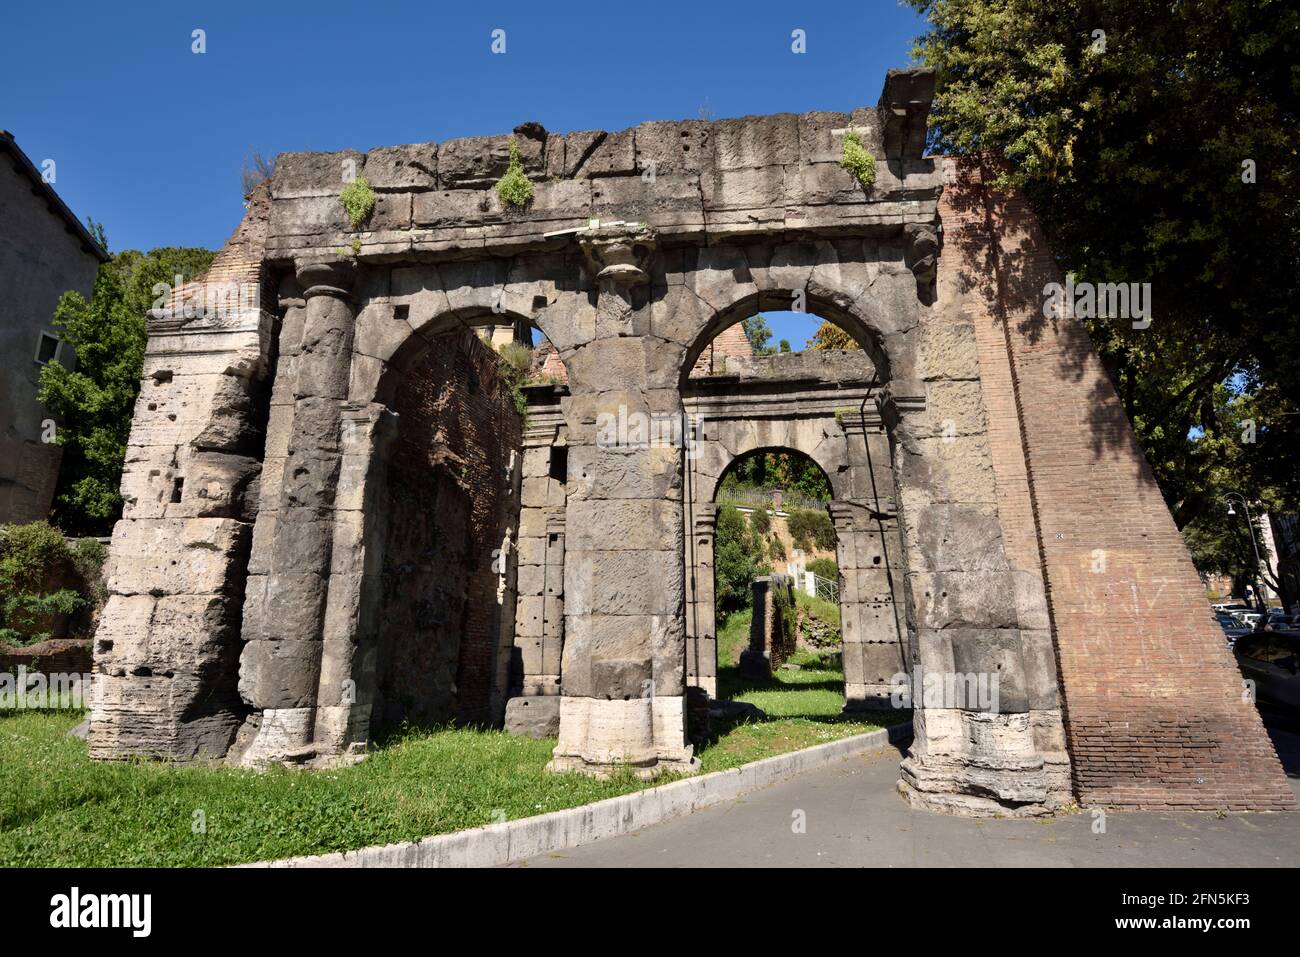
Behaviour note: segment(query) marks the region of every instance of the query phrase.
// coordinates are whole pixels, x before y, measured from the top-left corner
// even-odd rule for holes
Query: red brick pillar
[[[1078,319],[1044,317],[1045,286],[1062,278],[1035,217],[1021,196],[994,193],[986,184],[991,172],[978,164],[949,162],[956,182],[944,192],[946,242],[956,246],[975,285],[985,276],[986,294],[972,298],[981,355],[981,376],[992,423],[1001,499],[1020,505],[1002,509],[1008,556],[1019,566],[1038,559],[1045,583],[1064,699],[1067,738],[1078,799],[1085,805],[1265,809],[1294,807],[1295,801],[1256,711],[1244,693],[1240,674],[1207,604],[1201,583],[1110,381]]]

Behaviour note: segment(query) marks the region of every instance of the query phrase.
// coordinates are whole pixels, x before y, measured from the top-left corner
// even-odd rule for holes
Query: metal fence
[[[839,600],[839,586],[838,581],[833,580],[819,576],[813,573],[813,578],[816,597],[823,599],[834,604],[838,604]]]
[[[724,487],[717,490],[716,501],[720,504],[729,504],[752,508],[773,508],[773,493],[780,491],[782,499],[781,509],[788,512],[791,508],[825,510],[826,503],[792,491],[730,487]]]

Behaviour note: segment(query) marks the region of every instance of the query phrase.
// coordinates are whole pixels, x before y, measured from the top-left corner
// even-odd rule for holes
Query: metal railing
[[[837,605],[839,601],[839,585],[837,581],[822,577],[814,574],[813,577],[816,597],[820,598]]]
[[[772,508],[774,490],[755,489],[751,488],[724,487],[717,490],[716,501],[720,504],[729,504],[752,508]],[[781,491],[781,511],[787,511],[791,508],[825,510],[826,503],[792,491]]]

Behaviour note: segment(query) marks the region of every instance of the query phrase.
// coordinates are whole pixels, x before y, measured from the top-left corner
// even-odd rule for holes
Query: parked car
[[[1254,633],[1253,629],[1242,624],[1230,615],[1221,612],[1215,617],[1224,633],[1225,637],[1230,645],[1240,638]]]
[[[1243,676],[1254,682],[1256,702],[1300,713],[1300,635],[1274,632],[1262,632],[1241,638],[1234,643],[1233,651]]]
[[[1300,616],[1291,615],[1280,613],[1269,613],[1257,627],[1257,630],[1280,632],[1300,632]]]
[[[1261,621],[1263,617],[1260,612],[1234,612],[1233,614],[1238,622],[1247,627],[1254,628],[1257,622]]]
[[[1212,608],[1217,612],[1247,611],[1250,610],[1249,607],[1239,602],[1213,603]]]

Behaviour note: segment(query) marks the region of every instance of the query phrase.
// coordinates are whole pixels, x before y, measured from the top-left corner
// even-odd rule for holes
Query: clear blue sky
[[[120,4],[51,2],[7,5],[0,43],[0,121],[38,167],[46,157],[57,160],[56,189],[75,213],[104,223],[112,250],[173,245],[219,247],[242,216],[239,171],[252,147],[270,156],[282,151],[358,148],[507,132],[522,121],[537,120],[550,130],[621,129],[649,119],[697,118],[705,108],[714,118],[786,111],[845,110],[877,102],[886,68],[905,66],[924,21],[892,0],[832,3],[578,0],[472,3],[185,2]],[[191,53],[191,32],[206,30],[207,53]],[[491,53],[492,30],[506,30],[506,54]],[[791,52],[791,32],[806,31],[807,53]],[[776,339],[798,337],[775,327]]]

